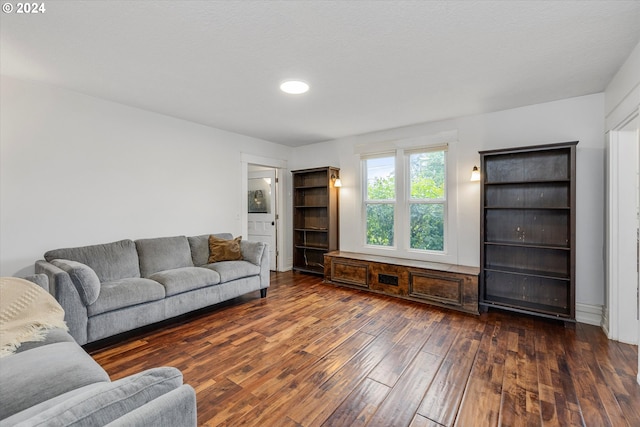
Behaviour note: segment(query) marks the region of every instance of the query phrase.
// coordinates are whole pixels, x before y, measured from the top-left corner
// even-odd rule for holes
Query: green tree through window
[[[410,222],[410,248],[423,250],[444,251],[444,244],[445,186],[446,180],[445,151],[433,151],[409,154],[409,162],[410,196],[409,200]]]
[[[409,229],[402,232],[409,236],[409,248],[418,250],[437,251],[444,251],[444,228],[446,209],[446,150],[411,152],[406,155],[407,183],[408,187],[407,196],[400,195],[398,201],[404,203],[400,212],[405,212]],[[395,228],[394,218],[397,207],[396,192],[395,157],[365,159],[366,183],[365,208],[366,222],[366,244],[380,246],[394,246]]]
[[[396,194],[394,157],[370,158],[365,161],[366,169],[366,180],[367,184],[366,193],[366,243],[369,245],[386,246],[394,246],[394,226],[395,204]]]

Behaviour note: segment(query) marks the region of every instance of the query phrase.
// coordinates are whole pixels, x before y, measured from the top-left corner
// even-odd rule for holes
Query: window
[[[362,160],[364,176],[364,203],[363,210],[365,226],[365,244],[370,247],[395,248],[401,251],[412,251],[444,253],[446,246],[447,190],[446,183],[447,169],[446,148],[440,147],[434,149],[398,150],[383,155],[364,157]]]
[[[366,245],[390,246],[394,246],[394,222],[396,199],[395,174],[395,159],[392,155],[387,157],[372,158],[364,159],[366,179],[365,203],[366,227]]]
[[[409,185],[410,189],[408,198],[410,249],[438,251],[444,251],[444,231],[446,192],[446,153],[443,149],[438,151],[416,152],[408,154]]]

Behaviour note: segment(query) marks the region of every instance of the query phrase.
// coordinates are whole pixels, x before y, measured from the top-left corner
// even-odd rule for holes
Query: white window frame
[[[361,187],[361,252],[375,255],[388,256],[426,261],[458,264],[457,241],[457,193],[456,142],[450,142],[445,144],[441,143],[433,145],[417,145],[413,144],[406,147],[396,147],[392,150],[374,153],[360,152]],[[443,251],[435,251],[410,248],[410,198],[409,155],[418,152],[437,151],[445,149],[445,175],[444,226],[444,244]],[[394,246],[384,246],[370,245],[366,243],[367,234],[366,209],[367,204],[366,195],[367,190],[365,160],[372,158],[388,157],[395,156],[395,176],[396,194],[394,214]],[[388,203],[385,201],[375,201],[373,202]]]

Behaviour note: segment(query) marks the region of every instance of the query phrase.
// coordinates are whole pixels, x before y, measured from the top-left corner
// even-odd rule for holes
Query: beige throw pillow
[[[208,263],[211,263],[223,261],[242,260],[243,259],[240,248],[240,243],[242,239],[241,235],[232,240],[221,239],[212,235],[209,238],[209,256]]]

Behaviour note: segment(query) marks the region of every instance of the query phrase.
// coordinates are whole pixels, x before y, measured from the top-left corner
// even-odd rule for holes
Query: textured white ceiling
[[[52,84],[94,96],[274,142],[295,146],[417,123],[500,110],[603,91],[640,39],[640,1],[244,1],[45,1],[46,13],[35,15],[2,14],[0,56],[1,74]],[[305,79],[312,89],[304,96],[285,95],[278,90],[281,81],[291,77]]]

